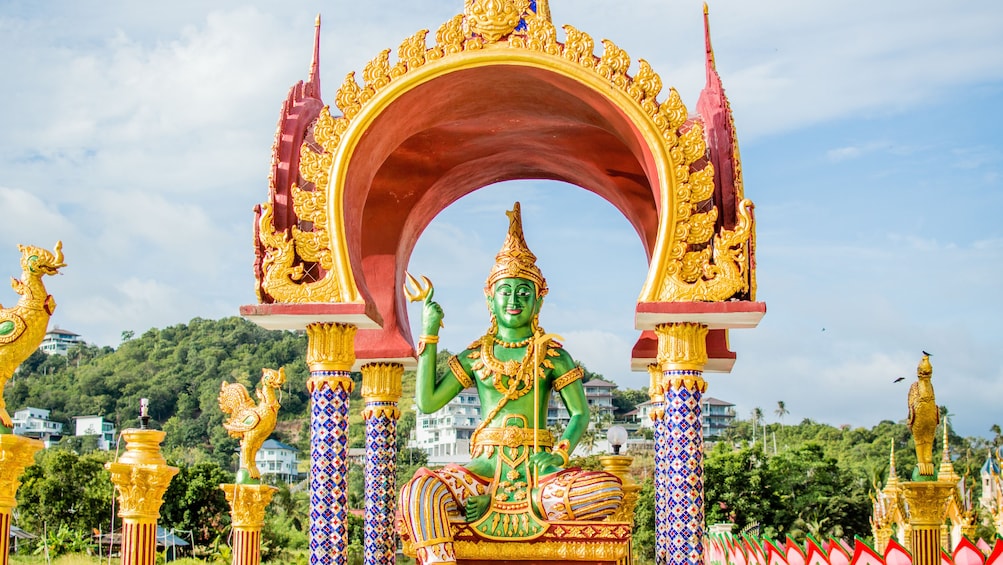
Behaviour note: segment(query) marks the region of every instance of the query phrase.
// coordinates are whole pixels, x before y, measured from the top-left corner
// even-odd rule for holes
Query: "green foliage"
[[[33,553],[37,555],[43,555],[47,552],[49,558],[75,553],[92,553],[93,545],[88,534],[68,527],[64,522],[55,530],[48,530],[44,538],[44,543],[38,543]]]
[[[196,318],[188,323],[161,329],[153,329],[122,343],[118,350],[87,345],[74,347],[68,356],[35,354],[21,368],[5,393],[8,405],[14,407],[36,406],[51,410],[51,418],[69,426],[74,415],[99,415],[115,423],[118,429],[133,426],[137,422],[140,398],[148,398],[154,425],[168,432],[163,448],[168,452],[197,447],[226,469],[233,465],[237,444],[221,427],[224,417],[217,402],[221,381],[242,382],[251,390],[260,380],[262,367],[286,367],[287,382],[282,391],[279,419],[304,416],[309,399],[305,383],[309,374],[305,362],[306,336],[292,332],[268,331],[240,318],[233,317],[215,321]]]
[[[654,562],[656,540],[655,535],[655,501],[653,481],[650,477],[641,483],[642,487],[638,494],[638,499],[635,508],[635,518],[632,542],[632,547],[636,563]]]
[[[645,402],[650,399],[647,389],[620,389],[618,388],[613,390],[613,402],[615,415],[618,419],[623,417],[623,415],[636,409],[637,405]]]
[[[54,448],[41,451],[36,456],[36,463],[26,469],[22,477],[22,484],[17,493],[19,525],[29,531],[39,533],[44,531],[55,532],[65,529],[70,531],[87,533],[100,528],[107,530],[112,517],[112,502],[114,489],[104,465],[110,458],[110,453],[98,452],[82,455],[64,449]]]
[[[208,461],[192,465],[179,465],[179,472],[172,480],[164,496],[164,503],[160,510],[160,525],[169,529],[192,531],[195,545],[208,546],[217,534],[229,525],[229,506],[220,485],[234,482],[233,474],[220,467],[214,462]]]

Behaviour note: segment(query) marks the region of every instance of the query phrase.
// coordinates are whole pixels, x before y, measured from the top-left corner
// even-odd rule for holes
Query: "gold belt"
[[[501,446],[513,448],[521,446],[531,446],[535,444],[544,447],[552,447],[554,443],[553,436],[549,431],[544,429],[536,430],[519,427],[510,426],[506,427],[490,427],[479,430],[472,439],[472,443],[475,447],[486,446]]]

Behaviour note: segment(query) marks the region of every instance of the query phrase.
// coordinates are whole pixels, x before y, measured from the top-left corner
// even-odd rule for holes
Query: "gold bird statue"
[[[56,307],[53,297],[47,293],[42,280],[43,275],[56,275],[61,267],[65,267],[61,241],[57,241],[53,253],[39,247],[20,245],[22,276],[20,280],[12,278],[12,287],[21,297],[14,307],[4,308],[0,304],[0,427],[0,433],[11,433],[13,423],[2,396],[2,389],[20,364],[38,348],[45,336],[49,320]]]
[[[919,475],[929,477],[934,476],[933,446],[940,415],[936,402],[932,381],[932,366],[929,360],[929,354],[924,354],[917,368],[918,380],[911,385],[908,394],[908,424],[913,435],[916,449]]]
[[[260,480],[260,473],[255,461],[257,453],[264,442],[275,428],[277,413],[280,406],[276,392],[285,382],[284,367],[277,370],[264,368],[260,385],[256,390],[256,395],[260,403],[256,405],[243,384],[223,381],[218,399],[221,410],[231,417],[222,424],[230,436],[240,440],[240,467],[236,480],[236,484],[257,484]]]

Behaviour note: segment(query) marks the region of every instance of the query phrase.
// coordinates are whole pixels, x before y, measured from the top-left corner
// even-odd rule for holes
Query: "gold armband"
[[[417,350],[417,354],[420,355],[425,351],[426,345],[430,343],[435,344],[439,342],[439,335],[421,335],[418,343]]]
[[[457,356],[453,355],[448,361],[448,365],[453,375],[465,389],[471,387],[474,384],[469,375],[467,375],[460,362]]]
[[[563,461],[560,467],[566,467],[569,462],[569,455],[570,443],[567,439],[563,439],[558,442],[558,444],[552,449],[552,453],[560,456]]]
[[[553,386],[555,391],[559,391],[573,382],[583,378],[584,375],[582,367],[575,367],[575,368],[567,372],[563,375],[555,379]]]

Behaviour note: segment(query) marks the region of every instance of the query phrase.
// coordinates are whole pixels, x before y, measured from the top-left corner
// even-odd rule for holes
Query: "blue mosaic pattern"
[[[309,559],[310,565],[347,565],[347,457],[349,392],[339,385],[333,390],[327,383],[322,383],[314,389],[311,395],[311,445]],[[350,372],[332,371],[312,371],[311,377],[341,377],[350,378]]]
[[[665,561],[655,561],[675,565],[695,565],[703,563],[704,511],[703,455],[703,437],[701,417],[701,392],[688,390],[685,386],[667,388],[664,394],[668,435],[667,449],[664,456],[668,464],[668,481],[660,502],[656,497],[656,509],[661,509],[665,515],[655,517],[659,523],[664,519],[668,525],[667,540],[656,540],[656,547],[661,546],[666,551]],[[666,382],[670,382],[673,377],[702,375],[700,371],[665,371]]]
[[[394,527],[395,495],[396,490],[397,428],[397,420],[375,409],[382,407],[395,407],[397,403],[387,402],[367,402],[366,407],[375,410],[366,422],[365,505],[364,550],[364,565],[393,565],[395,561],[396,542],[397,537]]]
[[[656,537],[655,552],[655,562],[660,565],[668,562],[670,532],[669,511],[670,460],[669,453],[670,432],[668,416],[665,416],[654,421],[654,438],[655,448],[654,473],[653,477],[655,497],[655,533]],[[655,405],[656,409],[665,409],[665,403]]]

